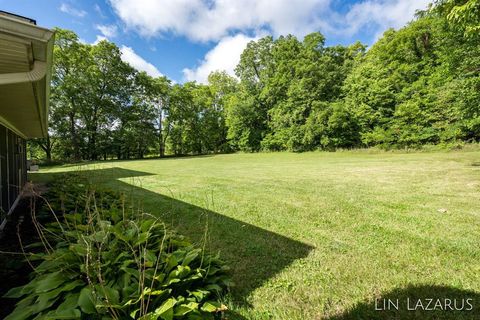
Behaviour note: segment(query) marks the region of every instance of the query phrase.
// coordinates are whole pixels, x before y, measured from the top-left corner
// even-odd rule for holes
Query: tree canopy
[[[388,148],[416,147],[425,144],[447,144],[480,140],[480,2],[476,0],[442,0],[434,3],[429,11],[419,12],[416,19],[399,30],[388,30],[370,49],[358,42],[348,46],[326,46],[324,36],[316,31],[300,39],[290,35],[274,38],[269,36],[250,42],[242,54],[234,77],[219,71],[211,73],[206,84],[191,82],[175,84],[165,77],[154,78],[136,70],[122,60],[120,50],[115,44],[105,41],[92,45],[82,43],[72,31],[57,29],[54,53],[49,138],[35,141],[31,146],[43,149],[47,157],[68,160],[119,158],[141,158],[147,155],[173,155],[239,151],[283,150],[298,151],[378,146]]]

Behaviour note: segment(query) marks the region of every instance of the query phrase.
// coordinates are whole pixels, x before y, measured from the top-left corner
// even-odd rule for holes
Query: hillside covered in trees
[[[269,36],[248,44],[242,55],[234,78],[221,71],[210,74],[207,85],[191,82],[176,84],[164,77],[152,78],[143,72],[138,72],[122,60],[119,48],[113,43],[102,41],[94,45],[81,43],[73,32],[57,29],[50,111],[50,138],[32,142],[32,150],[43,150],[46,159],[81,160],[141,158],[148,155],[185,154],[243,151],[292,151],[329,150],[378,146],[384,148],[416,147],[426,144],[451,144],[480,141],[480,72],[479,1],[470,0],[471,7],[451,5],[456,1],[441,1],[427,12],[419,12],[416,19],[400,30],[388,30],[370,49],[360,43],[344,46],[326,46],[324,36],[319,33],[309,34],[302,40],[290,35],[274,39]]]

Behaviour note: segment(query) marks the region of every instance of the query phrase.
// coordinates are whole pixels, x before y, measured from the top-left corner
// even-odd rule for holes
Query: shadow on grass
[[[146,211],[156,215],[172,226],[176,230],[201,245],[205,242],[207,250],[211,252],[219,252],[221,256],[232,268],[232,275],[236,286],[231,291],[236,304],[248,306],[246,299],[249,293],[286,268],[297,259],[305,258],[313,248],[306,244],[203,208],[142,188],[139,177],[152,175],[148,173],[120,168],[98,169],[89,170],[85,168],[79,170],[96,182],[113,189],[125,192],[135,203]],[[480,319],[480,294],[472,291],[461,290],[456,288],[443,286],[424,285],[399,288],[384,293],[374,301],[368,301],[359,303],[343,313],[327,318],[329,320],[385,320],[396,319],[455,320]],[[44,182],[54,179],[59,179],[64,173],[34,173],[29,176],[36,182]],[[244,316],[234,313],[228,313],[228,319],[246,320]],[[428,308],[434,307],[438,310],[423,310],[417,305],[420,300],[423,308],[427,308],[429,299],[433,299]],[[458,311],[447,309],[446,304],[449,300],[454,309],[464,309]],[[434,305],[439,302],[442,309]],[[473,306],[473,310],[469,310],[469,303]],[[204,233],[207,225],[208,232]],[[417,309],[412,311],[408,307]]]
[[[179,233],[188,237],[201,246],[205,244],[207,251],[214,253],[220,253],[221,258],[226,261],[232,269],[232,275],[235,285],[232,289],[232,293],[235,303],[245,305],[247,295],[256,288],[298,259],[305,258],[313,248],[303,243],[203,208],[173,198],[165,195],[153,192],[141,187],[141,181],[138,177],[152,175],[148,173],[120,168],[109,168],[92,170],[83,169],[77,171],[85,174],[95,182],[112,189],[125,192],[127,196],[131,198],[135,206],[162,218],[164,222],[170,225]],[[54,179],[60,179],[65,173],[30,173],[30,179],[36,182],[44,182]],[[129,183],[123,182],[118,179],[126,179]]]
[[[409,286],[405,288],[398,288],[384,294],[372,301],[357,304],[350,310],[342,314],[328,318],[328,320],[348,320],[353,319],[364,320],[392,320],[396,319],[441,320],[461,320],[480,319],[480,294],[476,292],[458,289],[453,287],[429,285],[424,285],[420,286]]]

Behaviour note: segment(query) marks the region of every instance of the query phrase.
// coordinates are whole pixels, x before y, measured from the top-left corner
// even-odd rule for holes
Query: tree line
[[[385,148],[417,147],[426,144],[445,144],[480,141],[480,0],[446,0],[435,2],[428,11],[419,12],[413,21],[398,31],[388,30],[370,49],[358,42],[348,46],[326,46],[324,36],[317,32],[309,34],[301,40],[294,36],[266,37],[249,43],[241,56],[233,77],[221,71],[214,72],[209,76],[207,85],[191,82],[175,84],[165,77],[153,78],[122,61],[119,48],[113,43],[102,41],[94,45],[81,43],[74,32],[56,29],[50,109],[50,129],[48,138],[33,141],[31,150],[43,150],[47,159],[82,160],[142,158],[153,155],[160,156],[242,151],[292,151],[329,150],[377,146]]]

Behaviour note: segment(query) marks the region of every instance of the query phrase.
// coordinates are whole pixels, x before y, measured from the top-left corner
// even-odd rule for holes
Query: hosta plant
[[[20,299],[15,310],[5,319],[166,319],[215,319],[225,308],[218,300],[229,284],[227,268],[217,257],[207,255],[200,249],[196,248],[184,238],[167,230],[162,222],[150,215],[130,210],[119,204],[109,208],[98,206],[96,200],[101,194],[87,190],[76,211],[57,216],[54,223],[38,227],[41,243],[46,248],[44,253],[32,255],[28,258],[36,267],[31,281],[24,286],[11,289],[5,296]]]

